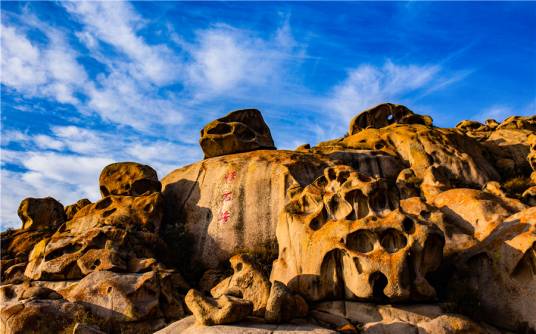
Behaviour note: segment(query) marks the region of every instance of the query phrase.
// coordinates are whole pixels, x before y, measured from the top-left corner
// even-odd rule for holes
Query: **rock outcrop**
[[[177,169],[160,181],[154,168],[135,162],[115,163],[104,168],[98,181],[102,198],[92,203],[86,198],[65,207],[53,198],[26,198],[18,208],[23,227],[1,233],[0,302],[0,333],[155,333],[301,333],[454,333],[536,333],[535,303],[536,292],[536,116],[510,117],[503,121],[462,121],[453,129],[434,127],[431,117],[419,115],[404,106],[386,103],[362,112],[351,121],[348,135],[313,146],[306,144],[293,151],[276,149],[267,124],[257,109],[237,110],[204,126],[199,140],[206,159]]]
[[[269,129],[259,111],[255,109],[246,109],[234,111],[223,117],[213,121],[206,125],[201,131],[200,145],[205,155],[205,158],[209,158],[224,155],[258,150],[275,149],[274,143]]]

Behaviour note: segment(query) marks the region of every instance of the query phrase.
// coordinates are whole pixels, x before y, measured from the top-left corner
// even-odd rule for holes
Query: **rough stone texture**
[[[158,179],[156,171],[150,166],[132,162],[121,162],[111,164],[105,167],[100,174],[99,181],[100,190],[103,197],[114,195],[137,196],[161,191],[161,185]]]
[[[403,105],[398,105],[390,103],[383,103],[360,113],[351,120],[349,130],[349,135],[353,135],[361,130],[368,128],[382,128],[394,123],[405,124],[420,124],[430,126],[432,125],[432,118],[429,116],[424,116],[416,114]]]
[[[152,194],[141,196],[108,196],[93,204],[88,205],[79,210],[71,220],[67,224],[67,228],[75,233],[81,232],[97,226],[110,225],[121,227],[131,226],[135,226],[141,230],[153,232],[158,232],[160,227],[164,212],[164,201],[161,193],[152,193]]]
[[[185,302],[188,307],[195,317],[197,323],[201,325],[216,325],[237,322],[252,314],[253,303],[247,300],[227,295],[223,295],[216,299],[210,297],[204,296],[196,290],[192,289],[185,295]]]
[[[231,325],[199,326],[195,324],[195,319],[192,315],[172,324],[165,328],[155,333],[156,334],[243,334],[328,334],[337,334],[337,332],[305,321],[296,322],[284,324],[270,324],[260,323],[256,321],[234,323]]]
[[[310,301],[342,298],[353,299],[357,298],[394,301],[427,299],[435,296],[434,288],[427,282],[425,275],[438,267],[442,259],[444,240],[443,233],[436,226],[404,214],[396,208],[397,204],[379,181],[341,167],[325,169],[325,174],[300,192],[296,192],[282,214],[277,230],[279,257],[274,263],[270,280],[283,282],[293,291],[300,294]]]
[[[154,271],[143,273],[122,274],[105,271],[96,271],[86,276],[77,284],[62,291],[66,299],[73,302],[82,302],[90,307],[92,313],[106,319],[112,319],[116,321],[136,321],[172,315],[174,319],[182,318],[186,313],[179,294],[181,287],[176,284],[177,280],[173,276],[164,272]],[[166,310],[165,307],[172,308],[172,310]],[[166,303],[160,304],[163,299]]]
[[[223,117],[213,121],[206,125],[201,131],[200,145],[205,155],[205,158],[209,158],[224,155],[258,150],[275,149],[274,143],[269,129],[259,111],[255,109],[243,109],[234,111]]]
[[[518,200],[500,197],[487,192],[471,189],[460,188],[445,191],[435,197],[433,204],[443,212],[450,220],[455,222],[469,231],[479,240],[481,240],[488,236],[505,218],[527,207]]]
[[[270,281],[263,274],[261,270],[257,268],[255,263],[245,255],[234,255],[229,261],[234,272],[233,275],[222,281],[211,290],[212,297],[218,298],[226,294],[232,295],[238,293],[240,297],[253,303],[253,315],[263,317],[270,292]]]
[[[459,131],[450,129],[434,128],[419,124],[403,124],[395,123],[382,128],[367,128],[347,137],[319,144],[318,147],[326,146],[343,151],[349,149],[378,150],[398,158],[410,167],[419,179],[423,179],[427,169],[433,166],[442,166],[448,170],[449,178],[454,185],[477,185],[481,188],[487,181],[499,179],[499,175],[494,167],[486,158],[486,150],[476,141],[464,135]]]
[[[359,323],[362,327],[361,333],[374,334],[406,334],[410,333],[421,334],[434,334],[438,333],[447,334],[499,334],[500,332],[485,324],[479,324],[461,315],[448,313],[448,305],[429,304],[409,305],[378,305],[346,301],[332,301],[318,304],[312,313],[314,318],[336,327],[345,322]]]
[[[34,333],[71,333],[73,324],[78,319],[86,319],[88,313],[86,309],[83,305],[75,303],[71,303],[64,300],[49,300],[30,299],[10,305],[1,308],[0,315],[0,333],[9,334]]]
[[[168,223],[183,224],[187,233],[195,242],[192,246],[192,262],[212,270],[226,263],[230,257],[240,251],[256,251],[266,245],[270,246],[276,242],[275,231],[278,219],[278,214],[284,207],[287,201],[286,194],[287,189],[307,184],[320,175],[329,160],[318,155],[287,151],[257,151],[208,159],[173,171],[162,180]]]
[[[66,206],[65,209],[66,221],[67,221],[71,220],[78,211],[82,208],[92,203],[88,199],[84,198],[71,205]]]
[[[302,318],[308,315],[308,304],[300,295],[292,294],[288,288],[282,283],[278,281],[274,281],[271,287],[269,297],[267,301],[265,316],[265,320],[270,323],[278,323],[287,322],[294,318]]]
[[[536,298],[536,207],[531,207],[507,218],[488,236],[476,246],[459,255],[455,260],[456,268],[454,276],[447,289],[452,299],[460,304],[478,317],[485,319],[495,325],[515,331],[536,330],[536,314],[534,310],[534,302]]]
[[[429,117],[417,115],[401,105],[384,104],[359,114],[351,123],[349,135],[313,146],[305,145],[294,151],[275,151],[266,125],[257,111],[239,111],[209,124],[203,131],[201,143],[208,159],[180,168],[163,178],[164,192],[153,169],[133,162],[109,165],[102,171],[100,183],[104,198],[93,204],[84,199],[65,208],[52,198],[24,200],[20,208],[24,228],[1,233],[0,333],[151,333],[188,314],[184,299],[202,324],[243,321],[232,325],[199,326],[191,316],[166,328],[165,332],[208,333],[221,332],[246,333],[329,332],[333,330],[343,333],[500,333],[490,323],[505,332],[535,333],[534,302],[536,298],[536,117],[511,117],[500,123],[490,119],[484,123],[463,120],[455,129],[434,128]],[[193,289],[185,299],[184,295],[193,286],[218,298],[206,297]]]
[[[48,229],[52,230],[57,228],[66,221],[63,205],[51,197],[47,197],[45,198],[27,198],[22,201],[18,209],[18,214],[23,224],[21,229],[44,230]]]

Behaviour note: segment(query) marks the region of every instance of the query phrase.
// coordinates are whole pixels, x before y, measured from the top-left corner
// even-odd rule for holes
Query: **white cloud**
[[[505,119],[509,117],[514,115],[519,116],[527,116],[536,115],[536,100],[534,100],[522,107],[516,108],[512,106],[504,105],[493,105],[479,112],[471,117],[474,119],[481,122],[484,122],[488,119],[494,119],[499,122],[501,122]]]
[[[423,66],[415,65],[398,65],[388,60],[382,67],[378,67],[370,65],[361,65],[355,69],[350,71],[346,79],[334,88],[332,95],[328,102],[328,106],[338,112],[346,118],[348,118],[365,109],[380,103],[386,102],[399,99],[405,94],[412,92],[427,86],[433,81],[436,75],[440,71],[440,67],[433,65],[427,65]]]

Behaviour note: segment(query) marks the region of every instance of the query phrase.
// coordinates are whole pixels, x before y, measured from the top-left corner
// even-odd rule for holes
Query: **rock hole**
[[[107,289],[107,294],[110,294],[112,291],[113,289],[110,285]]]
[[[102,215],[103,218],[107,217],[114,213],[117,209],[116,208],[112,208],[112,209],[105,211]]]
[[[146,179],[136,180],[132,185],[132,191],[133,195],[140,195],[144,194],[148,192],[159,192],[161,189],[161,185],[159,181],[157,181]]]
[[[403,221],[402,222],[402,226],[404,231],[409,234],[413,234],[415,231],[415,224],[412,219],[408,218],[410,217],[405,217]]]
[[[243,265],[240,261],[236,266],[236,271],[238,272],[242,270],[243,269]]]
[[[145,205],[143,209],[143,211],[149,213],[153,211],[153,206],[150,202],[149,204]]]
[[[337,177],[337,181],[341,184],[343,184],[350,176],[350,172],[348,171],[343,171],[339,173]]]
[[[97,202],[95,206],[95,209],[100,210],[104,209],[112,204],[112,199],[109,197],[107,197]]]
[[[232,131],[232,127],[230,125],[223,123],[219,123],[214,127],[212,128],[207,131],[207,134],[210,134],[221,135],[229,133]]]
[[[96,259],[93,263],[91,267],[91,270],[95,270],[101,263],[100,259]]]
[[[363,271],[363,269],[360,263],[360,262],[359,258],[353,258],[353,260],[357,271],[360,275]]]
[[[331,180],[335,180],[337,176],[335,170],[333,169],[329,169],[328,172],[328,178]]]
[[[422,210],[419,214],[425,219],[429,219],[431,214],[430,213],[430,212],[426,210]]]
[[[339,249],[334,249],[326,254],[323,259],[320,270],[320,282],[323,286],[323,290],[327,290],[325,299],[339,299],[344,298],[345,292],[345,285],[343,271],[343,257],[346,253]]]
[[[375,235],[372,231],[366,230],[361,229],[351,233],[347,236],[346,245],[349,249],[362,253],[367,253],[373,250],[376,239]]]
[[[372,297],[375,302],[379,302],[381,303],[387,301],[387,298],[384,293],[384,290],[387,285],[388,281],[386,277],[383,273],[379,272],[373,272],[369,277],[369,284],[371,285],[373,293]]]
[[[383,248],[389,253],[394,253],[401,249],[405,247],[407,243],[407,238],[399,231],[393,228],[389,228],[383,232],[380,239],[380,243]]]
[[[110,192],[108,190],[105,186],[100,186],[100,190],[103,196],[105,197],[110,195]]]
[[[351,203],[353,209],[350,213],[347,218],[350,220],[354,220],[362,218],[368,215],[369,211],[367,199],[359,189],[350,192],[345,195],[347,202]]]
[[[322,208],[321,212],[314,218],[310,221],[309,226],[312,230],[316,231],[320,229],[326,222],[327,218],[327,214],[325,208]]]
[[[382,143],[376,143],[374,146],[375,149],[378,150],[382,149],[384,146],[384,144]]]

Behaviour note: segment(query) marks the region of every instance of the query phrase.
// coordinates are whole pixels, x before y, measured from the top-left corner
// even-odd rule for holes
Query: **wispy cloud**
[[[347,78],[333,89],[332,95],[328,102],[328,105],[347,119],[354,115],[358,112],[379,103],[402,99],[405,94],[421,89],[429,87],[434,81],[441,68],[436,65],[399,65],[387,60],[383,66],[379,67],[371,65],[361,65],[349,72]]]

